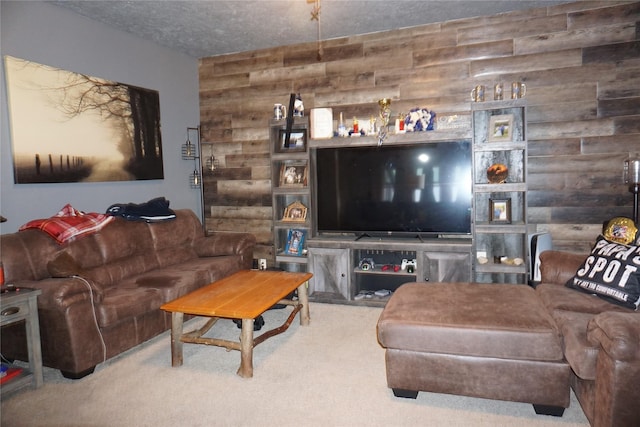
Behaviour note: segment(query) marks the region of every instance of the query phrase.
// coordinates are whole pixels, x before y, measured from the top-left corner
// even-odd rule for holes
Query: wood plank
[[[599,82],[598,91],[598,99],[603,100],[623,98],[640,96],[640,66],[635,67],[630,67],[624,70],[616,69],[610,80],[604,80]]]
[[[616,123],[610,118],[587,121],[577,121],[557,123],[530,123],[528,129],[528,138],[535,139],[548,139],[569,138],[591,136],[596,136],[613,135]]]
[[[628,4],[614,5],[610,7],[602,7],[568,14],[568,29],[590,29],[604,22],[619,23],[625,23],[623,22],[634,23],[640,20],[640,3],[635,2]]]
[[[602,205],[613,206],[624,206],[624,201],[630,198],[625,194],[614,194],[605,191],[601,192],[597,192],[590,189],[586,189],[581,191],[540,191],[530,190],[527,194],[529,207],[548,207],[561,205],[567,207],[604,206]]]
[[[283,80],[284,81],[292,81],[300,78],[319,77],[326,75],[326,65],[323,63],[315,63],[299,66],[293,66],[252,71],[250,75],[250,80],[252,85],[263,82]]]
[[[211,206],[210,213],[211,217],[229,219],[248,219],[271,220],[273,215],[272,208],[270,207],[258,207],[254,206],[250,207],[244,206]]]
[[[458,46],[454,48],[448,47],[444,48],[426,49],[415,49],[413,56],[413,63],[414,67],[421,67],[461,61],[488,60],[488,58],[495,59],[513,55],[513,44],[511,40],[499,41]]]
[[[538,70],[548,70],[579,66],[582,64],[582,49],[569,49],[563,51],[514,56],[509,56],[501,58],[485,59],[473,61],[470,66],[470,74],[474,77],[480,77],[490,75],[509,73],[528,73]]]
[[[631,41],[635,39],[636,35],[636,27],[634,22],[629,22],[616,25],[551,33],[520,38],[514,40],[514,54],[519,55],[560,50],[563,49],[579,48]]]
[[[538,35],[542,33],[553,33],[567,30],[567,20],[565,15],[559,15],[548,17],[547,15],[538,17],[528,17],[521,20],[511,19],[501,22],[497,22],[489,26],[482,26],[458,29],[458,43],[463,44],[471,44],[481,42],[516,39],[515,46],[518,47],[518,40],[530,35]]]
[[[586,137],[582,139],[581,148],[581,152],[585,154],[597,154],[620,153],[626,156],[626,153],[640,152],[640,134],[622,134],[603,137]]]
[[[568,122],[591,120],[597,118],[597,106],[595,100],[592,98],[587,101],[569,102],[559,102],[552,104],[545,104],[530,106],[527,111],[528,115],[528,123]],[[548,102],[548,97],[545,101]]]
[[[616,117],[614,120],[614,133],[618,135],[634,133],[635,134],[640,133],[640,115],[637,114],[633,116]]]
[[[633,42],[618,43],[609,45],[588,47],[583,49],[583,64],[621,61],[627,59],[634,59],[640,57],[640,41],[631,41]]]
[[[634,115],[640,115],[640,97],[631,97],[633,98],[616,99],[598,100],[598,117],[610,117]]]
[[[574,155],[579,155],[581,151],[581,138],[567,138],[565,139],[533,140],[528,140],[528,151],[529,159],[540,156]]]
[[[338,60],[345,58],[359,57],[363,57],[363,43],[354,43],[352,44],[346,44],[335,46],[326,46],[321,43],[321,62],[328,62]],[[305,49],[301,50],[290,49],[285,52],[283,62],[285,67],[305,65],[318,63],[318,57],[319,51],[318,46],[315,42],[312,46],[305,46]]]

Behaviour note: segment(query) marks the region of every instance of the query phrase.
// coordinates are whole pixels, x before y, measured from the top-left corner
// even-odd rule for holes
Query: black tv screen
[[[353,233],[357,235],[407,235],[432,237],[444,234],[471,234],[472,173],[471,142],[465,141],[423,143],[403,146],[317,148],[316,153],[316,196],[315,211],[318,233]]]

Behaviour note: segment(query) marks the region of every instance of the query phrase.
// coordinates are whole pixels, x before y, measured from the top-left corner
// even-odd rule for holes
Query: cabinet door
[[[424,280],[436,282],[471,282],[471,263],[470,254],[466,253],[424,252]]]
[[[349,262],[348,249],[337,249],[309,248],[309,260],[310,272],[314,275],[310,281],[310,295],[321,294],[347,300],[349,299],[348,260]]]

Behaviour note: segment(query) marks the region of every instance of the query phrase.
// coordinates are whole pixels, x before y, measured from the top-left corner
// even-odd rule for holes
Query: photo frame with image
[[[507,115],[501,115],[491,116],[488,131],[488,142],[513,142],[513,127],[514,117],[511,113]]]
[[[307,207],[299,201],[295,201],[289,205],[285,208],[283,216],[282,221],[289,222],[305,222],[307,217]]]
[[[289,229],[288,231],[286,244],[285,247],[285,255],[302,256],[304,252],[304,245],[306,238],[307,230],[295,229]]]
[[[279,185],[281,187],[303,187],[307,186],[308,178],[308,165],[305,163],[283,163],[280,168]]]
[[[280,129],[278,133],[278,147],[277,152],[302,152],[306,151],[307,145],[307,129],[296,129],[292,129],[290,135],[289,144],[290,145],[286,146],[286,129]]]
[[[490,222],[495,223],[511,223],[512,218],[511,209],[511,198],[506,198],[502,199],[489,199],[489,218]]]

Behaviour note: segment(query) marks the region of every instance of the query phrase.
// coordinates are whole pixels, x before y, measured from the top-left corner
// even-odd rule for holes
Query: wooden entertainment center
[[[389,298],[385,291],[393,291],[403,283],[416,281],[447,282],[526,283],[528,270],[526,195],[526,169],[527,153],[525,104],[523,100],[510,100],[499,102],[474,103],[469,113],[471,125],[466,127],[399,134],[390,131],[383,145],[407,145],[466,140],[472,142],[472,192],[471,233],[467,235],[360,237],[350,234],[318,233],[314,210],[315,149],[331,147],[377,147],[377,136],[338,137],[311,140],[308,117],[296,117],[292,128],[302,139],[287,147],[283,147],[283,131],[286,127],[286,120],[270,120],[273,216],[274,226],[273,232],[276,266],[288,271],[309,271],[314,275],[309,284],[310,300],[316,301],[368,305],[384,305]],[[510,138],[490,142],[489,130],[496,122],[495,117],[508,120]],[[508,179],[499,183],[488,181],[487,167],[496,163],[503,164],[509,169]],[[291,218],[290,207],[299,202],[306,212],[302,218]],[[292,167],[299,172],[293,183],[286,181],[285,172]],[[293,241],[292,232],[302,237],[302,246],[292,251]],[[509,208],[507,217],[494,216],[490,209]],[[500,254],[502,259],[493,258]]]
[[[418,239],[378,238],[367,237],[359,240],[343,237],[329,238],[320,237],[309,240],[309,269],[315,275],[310,281],[310,292],[313,301],[352,303],[367,305],[383,305],[388,300],[388,296],[376,295],[376,291],[394,291],[403,283],[416,281],[455,282],[469,282],[471,277],[471,239],[427,239],[422,242]],[[413,271],[406,267],[395,272],[393,266],[402,266],[402,260],[416,261]],[[373,265],[365,270],[359,263],[364,259],[373,260]]]

